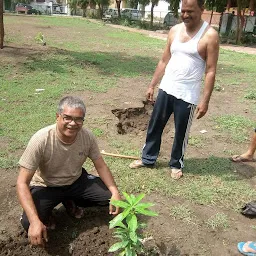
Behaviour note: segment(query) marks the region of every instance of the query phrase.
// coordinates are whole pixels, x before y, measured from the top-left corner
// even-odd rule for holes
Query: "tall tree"
[[[241,40],[243,28],[245,24],[245,8],[250,5],[248,0],[237,0],[237,23],[236,40],[236,44],[240,44],[241,42]]]
[[[99,10],[100,14],[101,19],[103,16],[103,9],[105,6],[109,6],[110,2],[110,0],[91,0],[90,3],[95,3],[93,4],[98,5]]]
[[[153,23],[154,15],[153,16],[154,12],[154,7],[158,5],[159,1],[160,0],[151,0],[151,14],[150,25],[151,29],[153,27]]]
[[[78,0],[78,4],[83,11],[83,17],[86,17],[86,10],[89,4],[89,0]]]
[[[78,0],[68,0],[68,4],[71,11],[71,15],[76,15],[77,11],[78,4]]]
[[[180,0],[166,0],[166,3],[167,1],[170,5],[170,9],[174,14],[175,17],[178,18],[179,14],[178,12],[180,4]]]
[[[211,15],[209,24],[210,22],[210,25],[212,20],[214,9],[217,12],[223,13],[225,9],[225,8],[227,5],[227,0],[206,0],[205,5],[205,6],[207,10],[211,10]]]
[[[0,0],[0,49],[3,49],[4,39],[4,29],[3,14],[4,10],[3,5],[3,0]]]
[[[151,0],[139,0],[140,5],[143,6],[143,10],[145,10],[145,6],[149,5],[150,1]],[[144,14],[144,11],[143,12]]]
[[[118,17],[121,18],[121,9],[120,11],[121,4],[121,0],[116,0],[116,4],[118,12]]]
[[[137,9],[139,1],[140,0],[129,0],[127,1],[128,7],[135,9]]]

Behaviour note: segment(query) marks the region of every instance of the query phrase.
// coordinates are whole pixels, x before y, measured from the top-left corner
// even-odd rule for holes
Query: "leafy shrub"
[[[151,203],[139,203],[145,196],[145,194],[141,194],[136,197],[133,194],[129,195],[124,192],[123,194],[126,200],[126,201],[115,200],[111,200],[111,204],[117,207],[123,208],[125,210],[115,217],[110,223],[109,227],[110,229],[115,228],[114,237],[118,238],[122,241],[116,243],[110,247],[109,252],[121,251],[119,255],[122,256],[135,256],[139,253],[143,252],[143,248],[142,239],[141,235],[139,233],[140,229],[144,228],[146,226],[144,223],[140,223],[137,218],[138,214],[142,215],[151,216],[156,216],[158,214],[148,209],[150,207],[154,205]]]

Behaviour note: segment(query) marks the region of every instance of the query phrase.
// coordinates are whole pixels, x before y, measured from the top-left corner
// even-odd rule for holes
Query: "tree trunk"
[[[209,23],[211,25],[213,14],[213,9],[212,9]]]
[[[236,44],[240,44],[241,42],[242,33],[245,21],[244,14],[244,12],[242,12],[242,8],[240,4],[238,2],[237,14],[237,27],[236,40]],[[238,1],[239,2],[241,3],[242,2]]]
[[[150,27],[153,28],[153,21],[154,7],[155,6],[152,2],[151,11],[151,16],[150,23]]]
[[[4,37],[4,29],[3,14],[3,0],[0,0],[0,49],[3,49]]]
[[[103,16],[103,5],[102,7],[100,3],[98,3],[98,4],[100,15],[101,20]]]
[[[215,3],[215,1],[212,1],[211,10],[211,14],[209,24],[211,25],[213,15],[213,11]]]
[[[86,17],[86,8],[88,7],[82,9],[82,17]]]
[[[120,8],[121,4],[121,0],[116,0],[116,4],[118,12],[118,17],[121,18],[121,13]]]

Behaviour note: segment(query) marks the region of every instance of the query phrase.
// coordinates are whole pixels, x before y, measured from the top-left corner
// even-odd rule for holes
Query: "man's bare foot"
[[[246,154],[242,154],[240,155],[235,155],[231,157],[231,161],[236,162],[253,162],[256,160],[253,158],[254,157]]]
[[[182,170],[183,169],[178,169],[172,168],[171,171],[171,177],[176,180],[180,179],[183,175]]]

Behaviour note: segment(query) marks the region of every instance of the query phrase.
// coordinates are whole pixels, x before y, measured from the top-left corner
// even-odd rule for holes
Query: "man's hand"
[[[206,103],[201,103],[197,106],[196,111],[196,118],[199,119],[205,115],[208,109],[208,104]]]
[[[148,101],[149,100],[151,102],[153,102],[154,88],[153,87],[149,87],[146,93],[146,97]]]
[[[38,222],[32,223],[30,224],[28,232],[28,237],[32,245],[38,245],[44,247],[45,247],[45,242],[48,242],[47,231],[46,226],[40,221],[36,221]]]
[[[119,207],[116,207],[111,204],[111,203],[110,201],[109,208],[109,214],[113,215],[117,215],[120,211]],[[111,200],[122,200],[119,193],[118,192],[114,194],[112,194]]]

